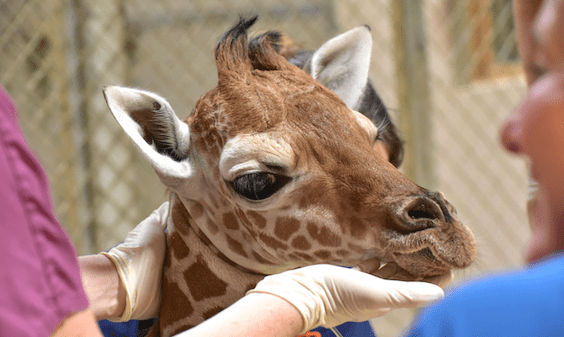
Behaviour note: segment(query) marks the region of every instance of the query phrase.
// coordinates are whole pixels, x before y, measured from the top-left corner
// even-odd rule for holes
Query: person
[[[536,82],[546,71],[545,61],[538,59],[546,56],[540,55],[537,51],[537,37],[534,36],[532,27],[535,17],[538,13],[542,2],[541,0],[533,1],[516,1],[514,5],[516,21],[516,33],[519,44],[519,52],[521,56],[521,61],[525,74],[526,81],[529,86]],[[532,231],[540,230],[534,225],[542,220],[538,207],[538,183],[530,176],[529,185],[529,189],[527,197],[527,210]],[[544,17],[542,26],[546,28],[551,27],[552,33],[546,33],[547,37],[552,34],[552,39],[557,39],[558,30],[556,22],[550,23],[551,18],[558,13],[553,3],[547,3],[547,10],[544,11]],[[526,253],[526,260],[532,261],[536,260],[535,251],[538,257],[549,254],[551,250],[559,250],[554,244],[545,246],[548,251],[544,252],[538,247]],[[546,45],[546,48],[551,48],[547,52],[555,57],[563,52],[557,49],[561,47],[557,43]],[[541,20],[539,17],[539,26]]]
[[[532,238],[524,255],[530,265],[523,269],[489,276],[455,287],[442,301],[422,310],[405,335],[410,336],[473,336],[480,335],[503,336],[525,335],[564,336],[564,326],[561,322],[564,312],[564,257],[562,253],[564,246],[564,182],[561,174],[564,164],[562,148],[564,140],[564,41],[564,2],[555,0],[537,1],[514,0],[514,8],[521,53],[530,86],[524,99],[504,125],[501,133],[502,143],[508,151],[529,157],[532,177],[539,184],[531,211]],[[235,335],[264,335],[291,336],[305,331],[310,325],[323,324],[331,325],[341,321],[335,318],[348,311],[348,304],[333,298],[333,289],[323,289],[320,295],[315,295],[318,289],[333,283],[340,294],[356,303],[367,303],[371,309],[351,312],[344,319],[353,320],[381,314],[397,306],[382,304],[381,298],[373,298],[373,291],[381,290],[389,302],[396,303],[396,294],[402,303],[416,306],[426,301],[419,296],[419,301],[401,291],[397,292],[395,285],[352,270],[339,270],[339,276],[344,276],[346,287],[334,280],[334,266],[313,266],[267,277],[254,290],[232,306],[198,326],[181,334],[187,336],[220,334],[227,329]],[[322,267],[321,273],[328,277],[313,282],[311,269]],[[311,289],[303,288],[303,283],[312,285]],[[385,285],[392,285],[394,290],[387,289]],[[423,292],[416,290],[417,297]],[[358,280],[365,285],[353,283]],[[288,292],[287,287],[295,289]]]
[[[3,268],[0,278],[0,287],[4,290],[0,299],[0,336],[102,336],[96,321],[107,318],[121,320],[156,316],[160,300],[160,278],[164,256],[166,218],[169,206],[167,201],[130,232],[123,243],[108,252],[77,258],[74,248],[66,233],[53,214],[47,178],[38,161],[26,144],[18,123],[16,110],[7,92],[0,86],[0,205],[0,221],[3,231],[0,246],[0,264]],[[307,267],[267,277],[239,301],[202,324],[182,333],[181,336],[220,335],[226,331],[232,336],[294,336],[321,325],[329,328],[347,321],[356,321],[382,315],[395,308],[417,307],[444,296],[442,289],[432,283],[392,281],[384,280],[360,271],[325,265]]]
[[[4,90],[0,88],[0,201],[0,221],[2,228],[0,251],[2,270],[0,274],[0,286],[3,290],[0,299],[0,336],[36,336],[40,335],[69,336],[85,335],[100,336],[93,313],[89,308],[87,297],[83,290],[75,252],[63,229],[57,223],[52,213],[47,179],[39,164],[24,142],[17,121],[16,110]]]
[[[530,216],[532,235],[524,254],[525,260],[530,264],[522,269],[483,278],[452,289],[444,299],[422,311],[408,330],[405,336],[564,336],[564,252],[564,145],[564,2],[556,0],[539,1],[523,0],[514,0],[513,5],[520,48],[529,87],[523,100],[501,128],[501,142],[509,152],[527,157],[530,163],[530,173],[532,180],[538,184],[528,205]]]
[[[564,106],[564,27],[564,1],[547,0],[542,7],[531,7],[533,2],[514,0],[514,7],[522,49],[529,42],[531,67],[527,67],[531,85],[524,100],[502,128],[502,144],[511,152],[528,156],[531,163],[531,175],[538,183],[538,191],[531,224],[533,235],[526,253],[526,260],[532,264],[524,269],[476,280],[453,289],[445,299],[423,310],[405,334],[411,336],[541,335],[546,336],[559,336],[564,334],[564,325],[560,323],[563,313],[564,258],[561,251],[564,246],[564,183],[559,172],[563,170],[564,158],[562,153]],[[379,279],[368,274],[332,266],[311,266],[267,277],[251,292],[233,305],[200,325],[181,334],[187,336],[217,335],[227,330],[235,335],[263,335],[292,336],[303,332],[315,325],[331,326],[345,320],[360,320],[380,315],[396,307],[419,306],[441,295],[434,286],[425,283],[388,281]],[[522,12],[529,18],[537,18],[534,27],[525,17]],[[112,268],[103,269],[114,276],[118,273]],[[120,310],[108,310],[114,314]]]

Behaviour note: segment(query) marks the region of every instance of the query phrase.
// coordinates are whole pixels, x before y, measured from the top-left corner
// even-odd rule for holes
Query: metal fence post
[[[129,154],[126,150],[119,156],[119,160],[109,161],[110,146],[118,147],[125,137],[109,113],[102,97],[102,84],[124,84],[127,77],[127,67],[126,56],[123,50],[126,23],[123,1],[69,0],[74,16],[74,55],[77,59],[73,75],[77,86],[77,103],[80,134],[82,139],[80,145],[82,169],[86,177],[84,191],[85,209],[83,209],[86,227],[91,244],[90,250],[95,252],[106,249],[115,243],[106,238],[106,233],[116,226],[115,219],[120,218],[123,210],[119,202],[130,198],[131,193],[123,197],[116,196],[113,189],[118,181],[127,181],[130,177],[120,172],[131,172]],[[128,222],[122,219],[121,223]]]
[[[398,0],[391,2],[394,28],[396,70],[398,87],[399,123],[401,135],[405,143],[406,154],[403,169],[406,175],[412,179],[418,184],[431,189],[435,189],[437,182],[434,167],[434,157],[433,152],[431,104],[429,82],[429,75],[427,61],[427,46],[425,25],[422,10],[423,4],[422,0]]]

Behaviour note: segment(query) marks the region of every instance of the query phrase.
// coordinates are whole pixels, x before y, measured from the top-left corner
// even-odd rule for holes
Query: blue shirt
[[[436,304],[421,311],[406,336],[458,336],[564,336],[564,255],[559,254],[523,269],[475,280],[453,289],[445,298]]]
[[[355,336],[362,337],[376,337],[369,322],[353,323],[355,322],[348,322],[341,325],[336,328],[340,334],[340,336],[335,334],[334,332],[329,329],[321,328],[317,328],[304,335],[310,337],[351,337]],[[132,321],[121,323],[114,323],[106,320],[98,322],[104,336],[107,337],[133,337],[138,336],[138,321]]]
[[[376,337],[374,332],[369,322],[363,322],[359,323],[353,322],[348,322],[336,327],[341,336],[337,335],[331,330],[320,327],[311,331],[320,333],[319,337],[350,337],[356,336],[363,337]],[[312,337],[318,337],[312,334]]]

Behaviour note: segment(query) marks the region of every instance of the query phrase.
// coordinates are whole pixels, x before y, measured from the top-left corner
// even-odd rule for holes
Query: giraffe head
[[[352,29],[329,40],[316,50],[303,49],[288,37],[284,36],[278,48],[280,53],[291,63],[301,68],[322,84],[338,95],[350,109],[360,112],[371,120],[378,128],[380,142],[376,142],[375,151],[385,155],[394,166],[399,167],[403,159],[404,152],[402,142],[384,104],[371,81],[368,77],[371,58],[372,44],[372,37],[370,28],[366,25]]]
[[[407,280],[442,274],[453,268],[466,268],[475,259],[476,251],[473,235],[457,218],[454,209],[440,193],[431,192],[414,184],[393,165],[373,150],[373,143],[383,135],[367,117],[349,108],[343,99],[298,67],[291,64],[278,53],[280,34],[269,32],[248,40],[247,31],[257,18],[243,19],[221,37],[214,51],[218,74],[218,85],[199,99],[191,114],[183,121],[179,119],[167,101],[157,94],[130,88],[111,86],[104,89],[105,98],[116,119],[150,162],[161,180],[181,202],[188,215],[185,223],[174,223],[176,227],[191,226],[211,245],[235,264],[255,273],[270,274],[305,265],[323,263],[353,266],[370,259],[396,263]]]

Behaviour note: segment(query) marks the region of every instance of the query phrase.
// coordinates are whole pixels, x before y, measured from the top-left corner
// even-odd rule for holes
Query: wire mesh
[[[374,42],[370,77],[398,123],[402,121],[402,107],[398,95],[403,78],[398,78],[398,57],[403,41],[415,37],[405,36],[396,24],[395,2],[391,0],[309,0],[300,2],[285,0],[152,1],[142,0],[0,0],[0,82],[10,93],[18,106],[21,124],[30,145],[39,157],[50,178],[56,214],[69,233],[81,255],[105,250],[122,241],[128,231],[166,199],[165,191],[147,162],[142,158],[108,111],[101,92],[103,85],[114,84],[134,86],[158,92],[167,98],[180,117],[187,116],[199,97],[215,85],[216,79],[212,50],[216,40],[237,18],[238,13],[258,13],[260,17],[256,30],[279,29],[304,47],[315,48],[331,37],[362,24],[371,25]],[[498,127],[524,94],[525,86],[518,63],[510,0],[421,0],[423,37],[416,41],[426,54],[425,66],[430,115],[429,139],[420,147],[432,161],[433,189],[441,190],[457,209],[460,217],[476,234],[479,244],[479,256],[475,266],[460,274],[460,279],[521,264],[522,247],[529,237],[525,212],[526,168],[522,162],[503,153],[498,143]],[[401,310],[373,322],[380,336],[396,335],[410,320],[413,312]]]

